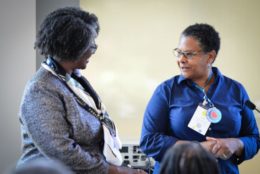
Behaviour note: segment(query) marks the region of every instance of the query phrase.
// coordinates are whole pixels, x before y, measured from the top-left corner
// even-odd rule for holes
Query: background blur
[[[0,113],[1,117],[0,126],[0,173],[14,165],[20,154],[21,148],[18,114],[19,106],[24,86],[41,64],[42,57],[35,52],[33,48],[36,32],[45,15],[56,8],[66,6],[80,6],[84,9],[94,13],[98,16],[101,27],[100,35],[97,39],[98,49],[96,53],[91,59],[87,69],[82,72],[89,80],[100,95],[112,117],[118,126],[121,139],[125,142],[139,142],[143,113],[147,103],[157,85],[163,81],[180,73],[171,50],[177,46],[180,33],[189,25],[196,23],[210,23],[220,33],[221,41],[221,48],[215,64],[224,74],[242,83],[245,87],[253,102],[260,108],[260,94],[259,90],[260,82],[260,63],[259,54],[260,46],[258,42],[260,38],[260,14],[257,10],[260,6],[260,1],[256,0],[216,0],[141,0],[60,0],[0,0],[0,41],[1,61],[0,75],[1,79],[0,92]],[[259,173],[260,169],[259,163],[260,159],[260,153],[253,160],[247,161],[240,165],[241,174],[254,174]],[[260,123],[260,114],[255,113],[258,123]]]

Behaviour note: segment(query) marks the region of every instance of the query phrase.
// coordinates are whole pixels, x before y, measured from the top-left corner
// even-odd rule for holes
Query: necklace
[[[216,123],[220,122],[222,118],[222,114],[220,110],[215,107],[213,103],[208,97],[206,93],[205,88],[209,85],[212,78],[214,77],[212,71],[211,71],[209,76],[203,88],[198,85],[195,82],[194,84],[196,88],[197,88],[204,93],[204,95],[203,99],[204,99],[202,104],[206,109],[207,107],[207,114],[206,114],[208,121],[210,121],[212,123]]]

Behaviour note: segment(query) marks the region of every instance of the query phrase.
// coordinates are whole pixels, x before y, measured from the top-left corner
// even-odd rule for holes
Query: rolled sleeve
[[[173,145],[178,139],[172,136],[168,135],[167,134],[167,130],[169,126],[168,124],[169,109],[168,105],[167,92],[170,90],[166,87],[168,86],[162,86],[161,84],[155,91],[152,97],[149,102],[145,112],[143,121],[141,138],[140,142],[140,146],[143,152],[147,154],[149,156],[154,158],[156,160],[161,162],[162,158],[169,147]]]

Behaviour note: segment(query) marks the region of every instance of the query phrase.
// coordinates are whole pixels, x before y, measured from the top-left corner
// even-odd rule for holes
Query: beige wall
[[[260,57],[259,53],[260,49],[260,12],[259,14],[260,1],[256,0],[186,0],[100,0],[81,0],[81,7],[94,13],[99,17],[101,27],[101,31],[97,41],[99,48],[84,73],[94,86],[105,103],[111,115],[119,127],[119,131],[123,141],[138,141],[140,136],[141,126],[144,109],[155,87],[164,80],[179,73],[172,51],[178,44],[179,35],[184,28],[191,24],[197,23],[207,23],[211,24],[220,32],[221,40],[221,49],[215,64],[224,74],[243,83],[253,101],[260,107],[260,94],[259,90],[260,82]],[[244,163],[240,166],[242,174],[248,173],[253,174],[260,170],[260,165],[256,165],[260,159],[259,153],[253,160]],[[256,113],[257,120],[260,124],[260,114]]]

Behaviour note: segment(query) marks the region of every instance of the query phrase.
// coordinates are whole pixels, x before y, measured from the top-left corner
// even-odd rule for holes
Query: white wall
[[[35,0],[26,0],[22,1],[18,0],[1,0],[0,5],[0,21],[1,25],[0,30],[0,79],[0,114],[1,118],[0,125],[0,173],[2,173],[5,169],[14,165],[19,156],[21,151],[20,134],[18,118],[18,110],[24,86],[35,70],[35,52],[33,48],[33,44],[35,39],[35,28],[36,24],[35,5]]]

